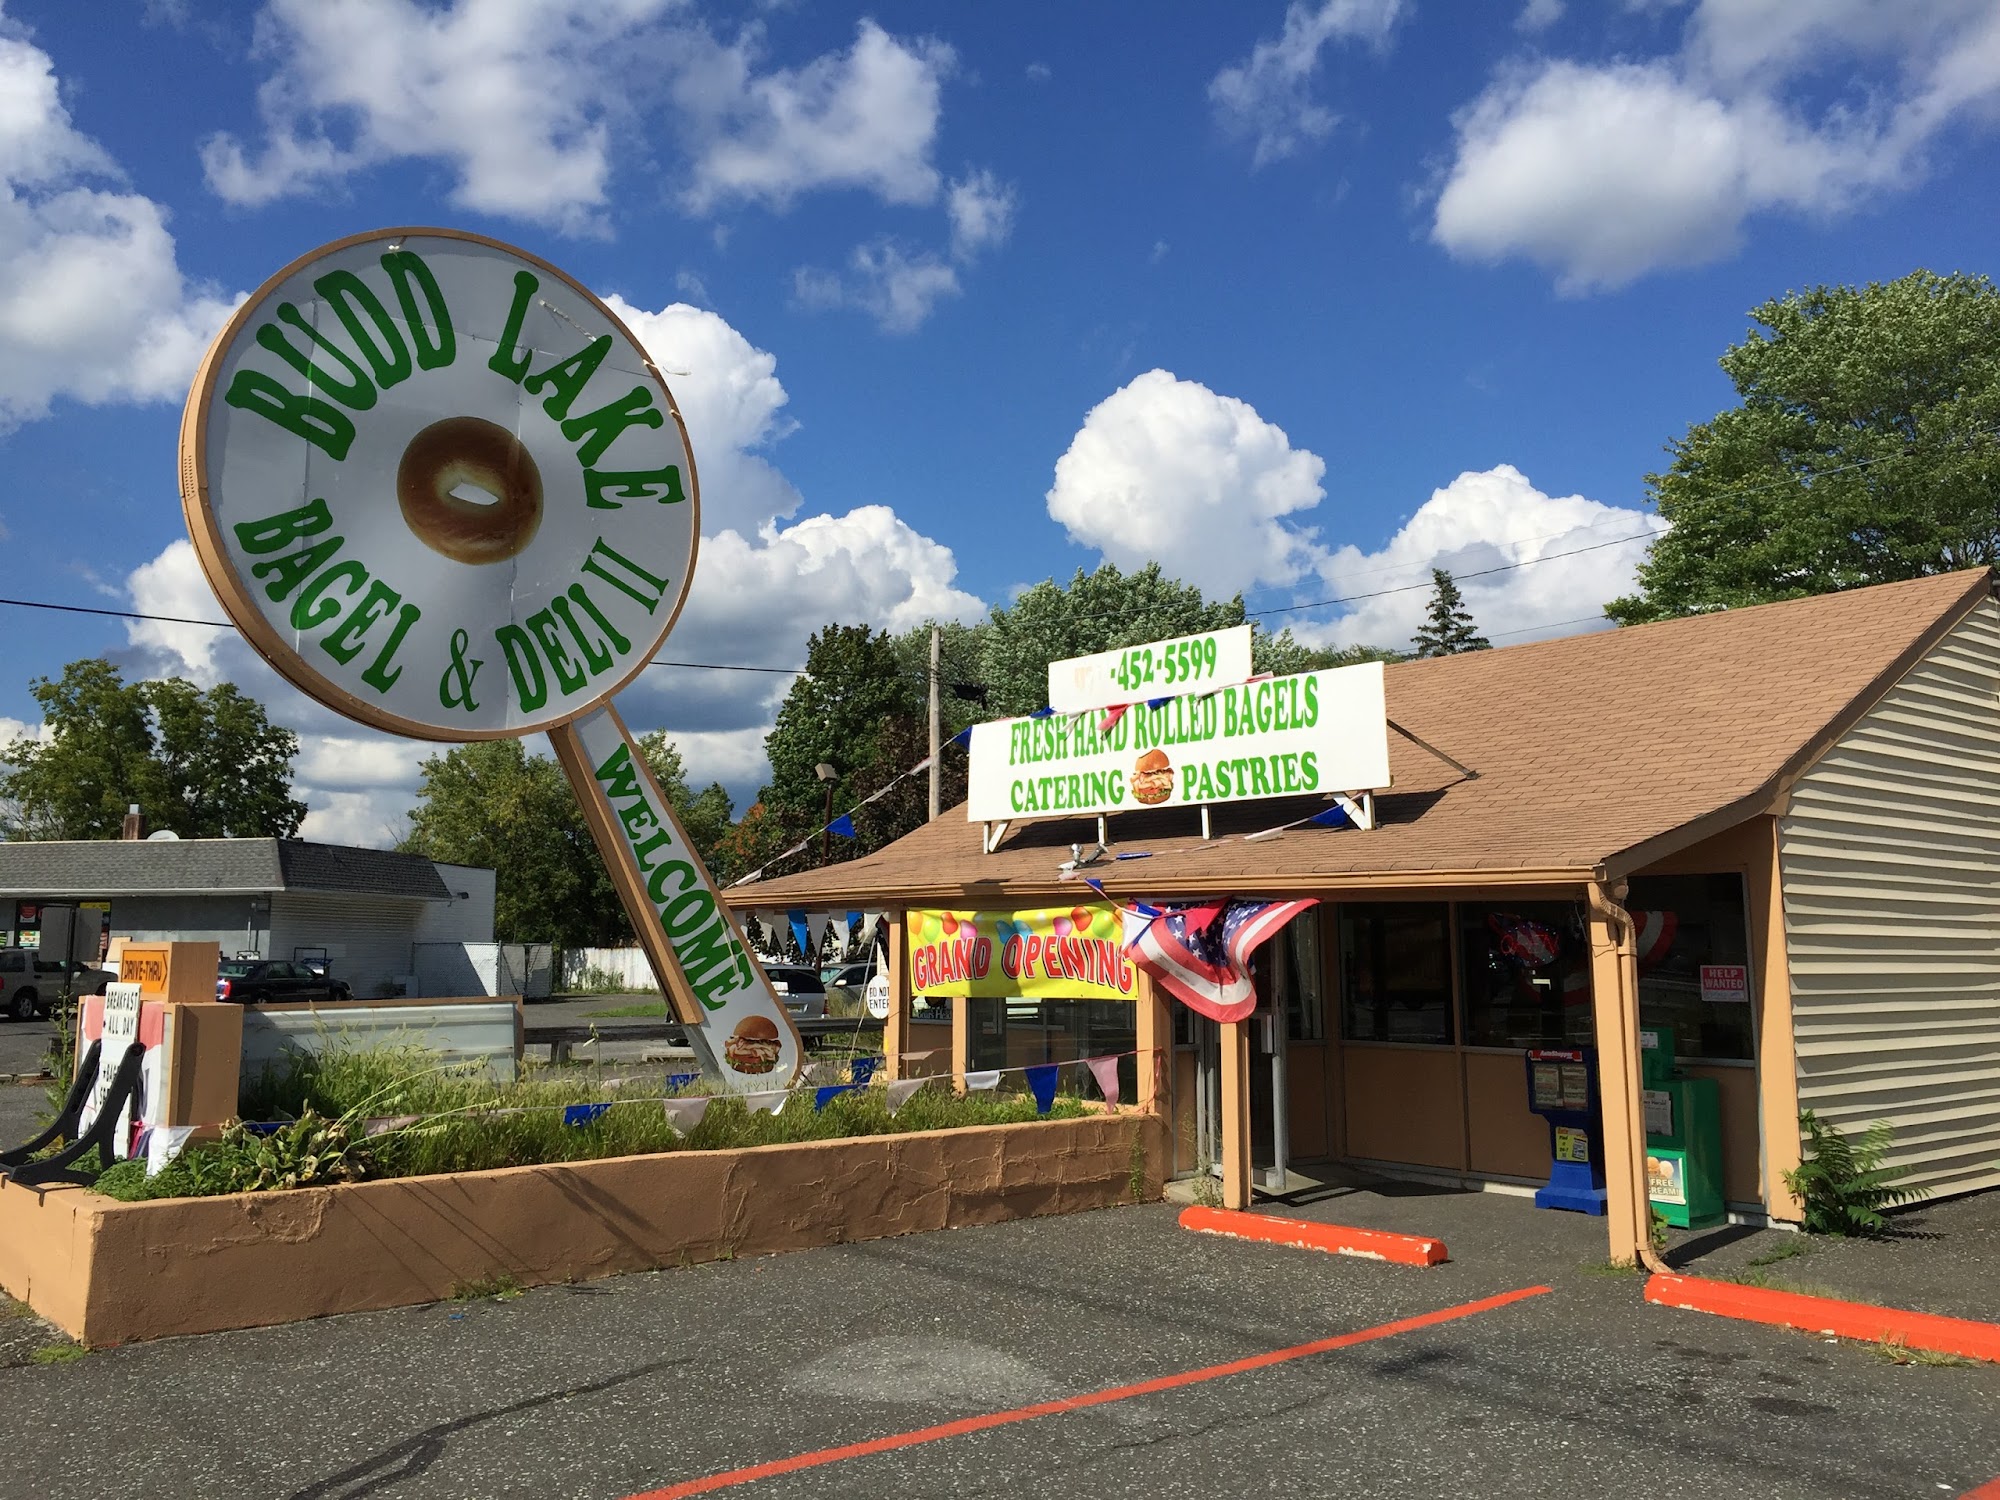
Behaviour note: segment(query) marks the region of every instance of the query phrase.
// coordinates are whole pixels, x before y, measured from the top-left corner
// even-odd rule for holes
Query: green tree
[[[1671,524],[1639,569],[1639,592],[1606,606],[1611,619],[1631,623],[1822,593],[2000,561],[2000,291],[1986,277],[1918,271],[1891,283],[1817,288],[1767,302],[1751,312],[1757,326],[1720,359],[1742,402],[1671,443],[1672,464],[1648,480],[1661,519]]]
[[[291,730],[271,723],[262,705],[227,683],[202,691],[179,678],[126,683],[117,668],[99,657],[70,662],[58,681],[40,677],[31,688],[45,715],[45,738],[21,737],[0,754],[0,797],[5,799],[4,829],[9,838],[90,839],[117,837],[128,805],[138,803],[151,825],[188,838],[295,835],[306,806],[290,796],[297,737]]]
[[[1449,571],[1433,568],[1433,590],[1424,625],[1419,628],[1413,640],[1416,657],[1425,658],[1489,649],[1490,642],[1478,633],[1471,614],[1455,581]]]
[[[664,730],[654,730],[638,735],[638,746],[687,835],[688,840],[707,866],[712,868],[719,843],[729,829],[734,812],[732,800],[720,782],[712,782],[697,794],[687,783],[683,758]]]

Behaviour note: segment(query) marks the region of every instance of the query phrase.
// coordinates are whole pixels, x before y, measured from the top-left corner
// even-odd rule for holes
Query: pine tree
[[[1433,568],[1434,589],[1425,623],[1414,635],[1415,655],[1421,659],[1490,648],[1490,642],[1477,632],[1474,621],[1450,572]]]

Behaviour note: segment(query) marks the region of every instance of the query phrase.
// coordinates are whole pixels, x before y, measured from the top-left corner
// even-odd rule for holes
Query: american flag
[[[1250,971],[1250,955],[1296,916],[1318,903],[1313,899],[1282,901],[1230,900],[1216,903],[1158,908],[1144,905],[1125,908],[1124,946],[1138,964],[1177,998],[1202,1015],[1220,1022],[1240,1021],[1252,1013],[1257,999]]]

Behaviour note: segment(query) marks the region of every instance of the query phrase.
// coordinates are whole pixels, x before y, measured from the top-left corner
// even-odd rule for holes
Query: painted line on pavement
[[[1181,1212],[1178,1222],[1183,1229],[1245,1240],[1422,1267],[1436,1266],[1449,1258],[1444,1242],[1435,1238],[1382,1231],[1242,1211],[1193,1206]]]
[[[893,1451],[1041,1418],[1079,1411],[1127,1399],[1209,1382],[1470,1317],[1551,1292],[1548,1286],[1533,1286],[1278,1350],[1089,1393],[956,1420],[924,1428],[733,1469],[629,1496],[626,1500],[678,1500],[851,1459]]]
[[[1695,1277],[1653,1275],[1648,1281],[1643,1295],[1648,1303],[1868,1342],[1896,1340],[1911,1348],[2000,1363],[2000,1324],[1951,1317]],[[1995,1490],[1992,1500],[2000,1500],[2000,1490]]]

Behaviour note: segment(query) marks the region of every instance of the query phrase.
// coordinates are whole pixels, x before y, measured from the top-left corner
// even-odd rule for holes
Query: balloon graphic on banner
[[[683,424],[670,390],[642,346],[603,302],[552,265],[503,243],[460,231],[411,227],[352,236],[304,255],[259,287],[218,334],[197,371],[181,424],[181,494],[190,535],[207,577],[237,628],[279,673],[316,700],[355,720],[408,737],[457,742],[547,732],[662,986],[709,1072],[727,1085],[784,1083],[798,1071],[800,1040],[610,699],[652,659],[672,629],[690,585],[699,532],[699,490]]]

